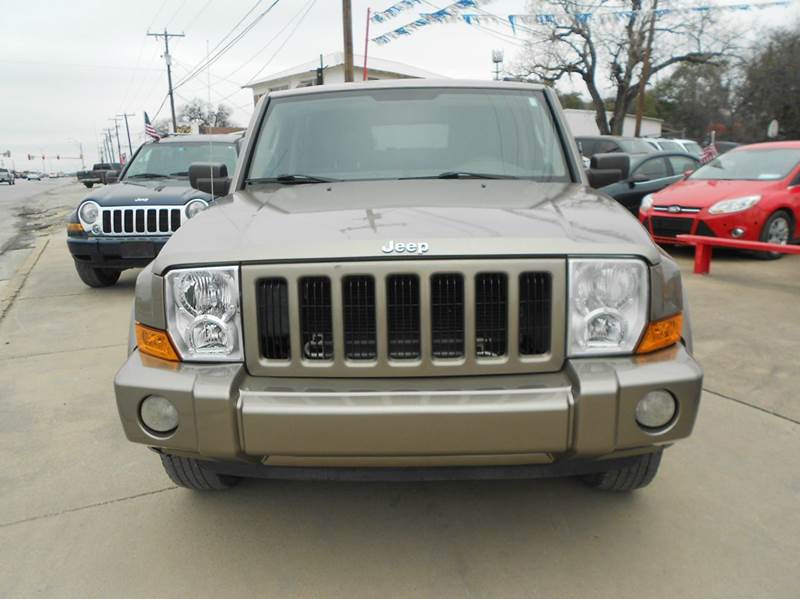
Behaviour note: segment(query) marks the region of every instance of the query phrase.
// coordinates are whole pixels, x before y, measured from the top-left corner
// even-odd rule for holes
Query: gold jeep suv
[[[116,401],[127,438],[155,449],[173,482],[194,489],[225,489],[244,477],[350,479],[515,478],[576,475],[595,488],[624,491],[647,485],[656,473],[664,447],[691,434],[701,395],[702,371],[691,355],[691,331],[678,268],[622,206],[589,188],[588,179],[608,184],[620,171],[585,172],[555,95],[548,88],[520,83],[409,80],[316,87],[270,93],[256,108],[235,173],[220,164],[195,164],[189,171],[193,188],[225,197],[177,230],[155,260],[138,277],[129,357],[115,378]]]

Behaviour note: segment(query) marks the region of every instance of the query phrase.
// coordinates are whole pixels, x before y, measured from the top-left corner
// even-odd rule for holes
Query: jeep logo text
[[[394,253],[423,254],[427,253],[429,249],[429,244],[425,242],[421,242],[395,243],[392,239],[388,243],[381,248],[383,253],[388,254]]]

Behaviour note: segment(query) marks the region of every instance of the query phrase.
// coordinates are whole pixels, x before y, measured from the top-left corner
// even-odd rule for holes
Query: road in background
[[[34,181],[17,179],[15,185],[0,184],[0,293],[33,246],[37,237],[51,233],[53,228],[62,225],[67,214],[73,209],[88,190],[75,182],[73,177]]]

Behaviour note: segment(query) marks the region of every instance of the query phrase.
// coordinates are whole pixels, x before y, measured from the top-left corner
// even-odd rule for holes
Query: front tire
[[[83,282],[88,286],[94,288],[100,288],[113,286],[117,282],[121,275],[121,271],[112,269],[96,268],[81,262],[75,260],[75,267],[78,275]]]
[[[164,468],[168,476],[176,485],[193,490],[202,491],[216,491],[229,489],[239,483],[239,477],[219,474],[206,468],[200,460],[164,454],[160,456]]]
[[[772,214],[767,220],[762,228],[759,239],[763,242],[785,245],[789,243],[793,238],[794,234],[794,228],[792,220],[790,216],[787,212],[781,210]],[[764,260],[775,260],[780,258],[784,255],[779,252],[756,252],[754,257]]]
[[[645,487],[653,480],[657,473],[660,463],[663,450],[659,450],[639,456],[632,464],[619,469],[589,474],[582,477],[584,483],[593,488],[606,491],[623,492],[628,492]]]
[[[85,187],[91,189],[93,187],[94,183],[88,182],[84,182]]]

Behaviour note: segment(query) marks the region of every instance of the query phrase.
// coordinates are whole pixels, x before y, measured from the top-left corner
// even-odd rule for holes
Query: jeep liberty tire
[[[96,268],[81,262],[75,260],[75,268],[81,280],[87,285],[94,288],[100,288],[112,286],[117,283],[122,271],[111,269]]]
[[[199,491],[224,490],[234,486],[240,481],[238,477],[219,474],[205,468],[200,460],[164,454],[159,455],[168,477],[177,485],[186,488]]]
[[[93,187],[94,183],[88,182],[84,182],[85,187],[91,189]]]
[[[663,450],[659,450],[654,452],[639,456],[634,463],[619,469],[589,474],[582,477],[584,483],[593,488],[606,491],[627,492],[645,487],[652,481],[657,473],[660,463]]]

